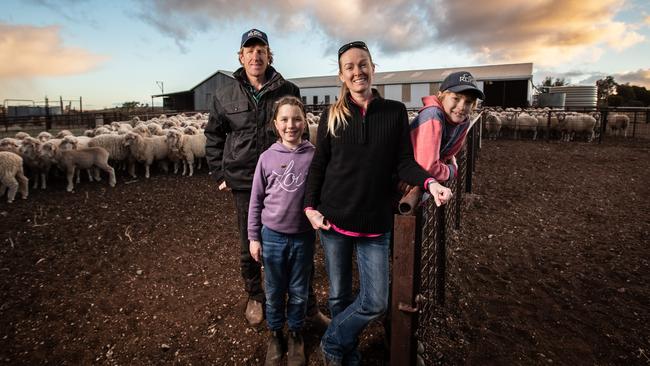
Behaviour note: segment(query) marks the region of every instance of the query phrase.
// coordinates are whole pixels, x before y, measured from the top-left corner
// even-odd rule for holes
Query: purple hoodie
[[[287,234],[293,234],[313,230],[303,211],[303,202],[306,182],[310,164],[314,153],[315,147],[308,141],[303,141],[294,151],[279,143],[274,143],[269,149],[262,153],[256,167],[252,185],[252,189],[248,217],[248,239],[260,241],[262,224],[273,230]]]

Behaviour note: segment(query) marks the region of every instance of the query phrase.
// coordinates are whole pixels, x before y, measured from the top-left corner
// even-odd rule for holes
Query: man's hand
[[[218,189],[220,190],[224,190],[228,189],[228,187],[225,181],[222,181],[219,186]]]

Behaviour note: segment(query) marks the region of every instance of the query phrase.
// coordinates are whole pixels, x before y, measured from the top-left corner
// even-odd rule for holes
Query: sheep
[[[199,129],[195,127],[192,125],[188,125],[182,129],[182,132],[186,135],[195,135],[199,134]]]
[[[7,198],[7,203],[13,203],[16,193],[19,191],[23,200],[28,198],[28,181],[23,172],[23,159],[18,155],[12,152],[6,151],[0,151],[0,196],[2,196],[8,187]]]
[[[148,125],[147,126],[151,135],[153,136],[154,135],[160,136],[165,135],[165,132],[163,130],[162,126],[159,124],[154,122]]]
[[[43,143],[52,139],[52,135],[48,132],[45,131],[41,132],[37,135],[37,139]]]
[[[125,147],[129,148],[131,153],[135,160],[145,164],[145,177],[150,178],[150,167],[154,160],[161,160],[166,159],[169,153],[169,149],[164,136],[144,137],[132,132],[128,132],[125,136],[123,143]]]
[[[95,128],[93,137],[106,134],[111,134],[111,129],[105,126],[100,126],[96,128]]]
[[[22,158],[25,165],[29,168],[32,175],[33,189],[39,188],[39,177],[41,184],[41,189],[46,189],[47,185],[47,177],[52,163],[43,154],[42,143],[37,139],[29,137],[25,139],[19,149],[19,154]],[[53,139],[45,143],[51,145],[55,144],[55,140]]]
[[[58,149],[65,150],[76,150],[85,148],[89,147],[88,144],[90,142],[90,138],[85,136],[65,136],[60,144]],[[80,170],[76,170],[76,182],[80,184]],[[87,171],[89,181],[93,182],[93,177],[89,168]],[[97,170],[94,176],[98,177],[99,172]]]
[[[562,141],[568,142],[574,139],[576,134],[581,133],[585,133],[587,136],[587,141],[590,142],[594,139],[594,127],[597,121],[591,116],[586,114],[576,113],[558,113],[558,118],[560,129],[562,132]]]
[[[314,145],[316,145],[317,141],[317,136],[318,124],[309,122],[308,124],[309,132],[309,141]]]
[[[485,116],[485,129],[488,134],[488,138],[494,140],[498,137],[502,126],[502,121],[498,114],[492,112],[488,112]]]
[[[537,134],[537,129],[538,123],[538,119],[529,114],[525,112],[520,112],[516,117],[515,139],[519,131],[524,132],[528,132],[532,131],[532,140],[536,140]]]
[[[183,175],[185,175],[186,171],[185,167],[189,165],[189,176],[192,176],[194,171],[193,163],[195,158],[199,158],[197,169],[201,169],[201,158],[205,158],[205,150],[206,138],[204,134],[192,135],[184,135],[182,132],[172,129],[167,132],[167,141],[170,151],[174,154],[180,153],[184,162]]]
[[[0,151],[9,151],[13,152],[17,154],[19,153],[19,149],[22,144],[22,141],[14,138],[3,138],[1,139],[0,140]]]
[[[150,137],[152,136],[150,131],[145,124],[141,124],[133,128],[132,132],[136,133],[144,137]]]
[[[559,122],[556,114],[551,111],[550,120],[550,126],[549,123],[549,113],[550,109],[546,108],[544,112],[540,112],[537,114],[538,124],[538,130],[546,134],[544,135],[550,138],[552,134],[557,134],[559,131]]]
[[[109,152],[109,159],[121,163],[126,163],[128,168],[128,172],[131,177],[136,178],[134,161],[129,148],[124,145],[125,135],[102,134],[94,137],[89,141],[88,146],[91,147],[101,147],[105,149]]]
[[[55,135],[54,138],[59,139],[61,139],[66,136],[70,136],[74,134],[71,131],[67,130],[63,129],[65,130],[62,130]]]
[[[629,119],[628,115],[616,113],[608,114],[607,122],[611,130],[614,134],[618,136],[621,131],[624,137],[627,137],[627,128],[629,124]]]
[[[32,137],[29,134],[23,131],[21,131],[16,133],[15,138],[19,140],[22,140],[27,137]]]
[[[94,167],[101,169],[109,174],[109,186],[114,187],[116,183],[116,179],[114,169],[108,163],[109,157],[109,153],[106,149],[99,147],[90,147],[76,150],[69,150],[55,149],[55,158],[58,164],[66,173],[67,180],[68,184],[66,190],[72,193],[74,186],[73,178],[76,169],[90,169]],[[96,172],[95,179],[100,180],[99,172]]]

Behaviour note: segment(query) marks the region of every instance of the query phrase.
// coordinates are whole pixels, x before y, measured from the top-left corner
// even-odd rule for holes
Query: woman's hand
[[[250,240],[249,249],[250,253],[252,257],[256,262],[260,262],[261,261],[262,251],[262,247],[260,241],[254,240]]]
[[[313,228],[316,230],[320,229],[329,230],[331,226],[330,224],[319,211],[315,210],[311,209],[313,210],[306,210],[305,213]]]
[[[451,189],[443,186],[437,182],[431,182],[428,187],[429,192],[433,197],[435,202],[438,207],[448,202],[452,197],[452,193]]]

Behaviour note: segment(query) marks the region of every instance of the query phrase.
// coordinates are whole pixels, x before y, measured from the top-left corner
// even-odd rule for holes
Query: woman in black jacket
[[[339,100],[323,113],[318,130],[317,146],[309,173],[305,201],[305,212],[313,227],[320,230],[320,238],[324,249],[330,286],[329,303],[332,321],[322,339],[321,346],[325,364],[360,364],[360,356],[357,350],[358,337],[370,321],[380,316],[387,309],[389,282],[389,246],[392,224],[391,194],[394,187],[393,173],[397,172],[401,179],[413,185],[420,185],[429,191],[438,205],[445,203],[451,198],[451,191],[437,182],[415,162],[409,132],[408,119],[405,106],[400,102],[384,99],[371,87],[375,68],[366,44],[358,41],[344,44],[338,51],[339,75],[342,85]],[[359,275],[359,294],[355,297],[352,291],[352,250],[356,250]]]

